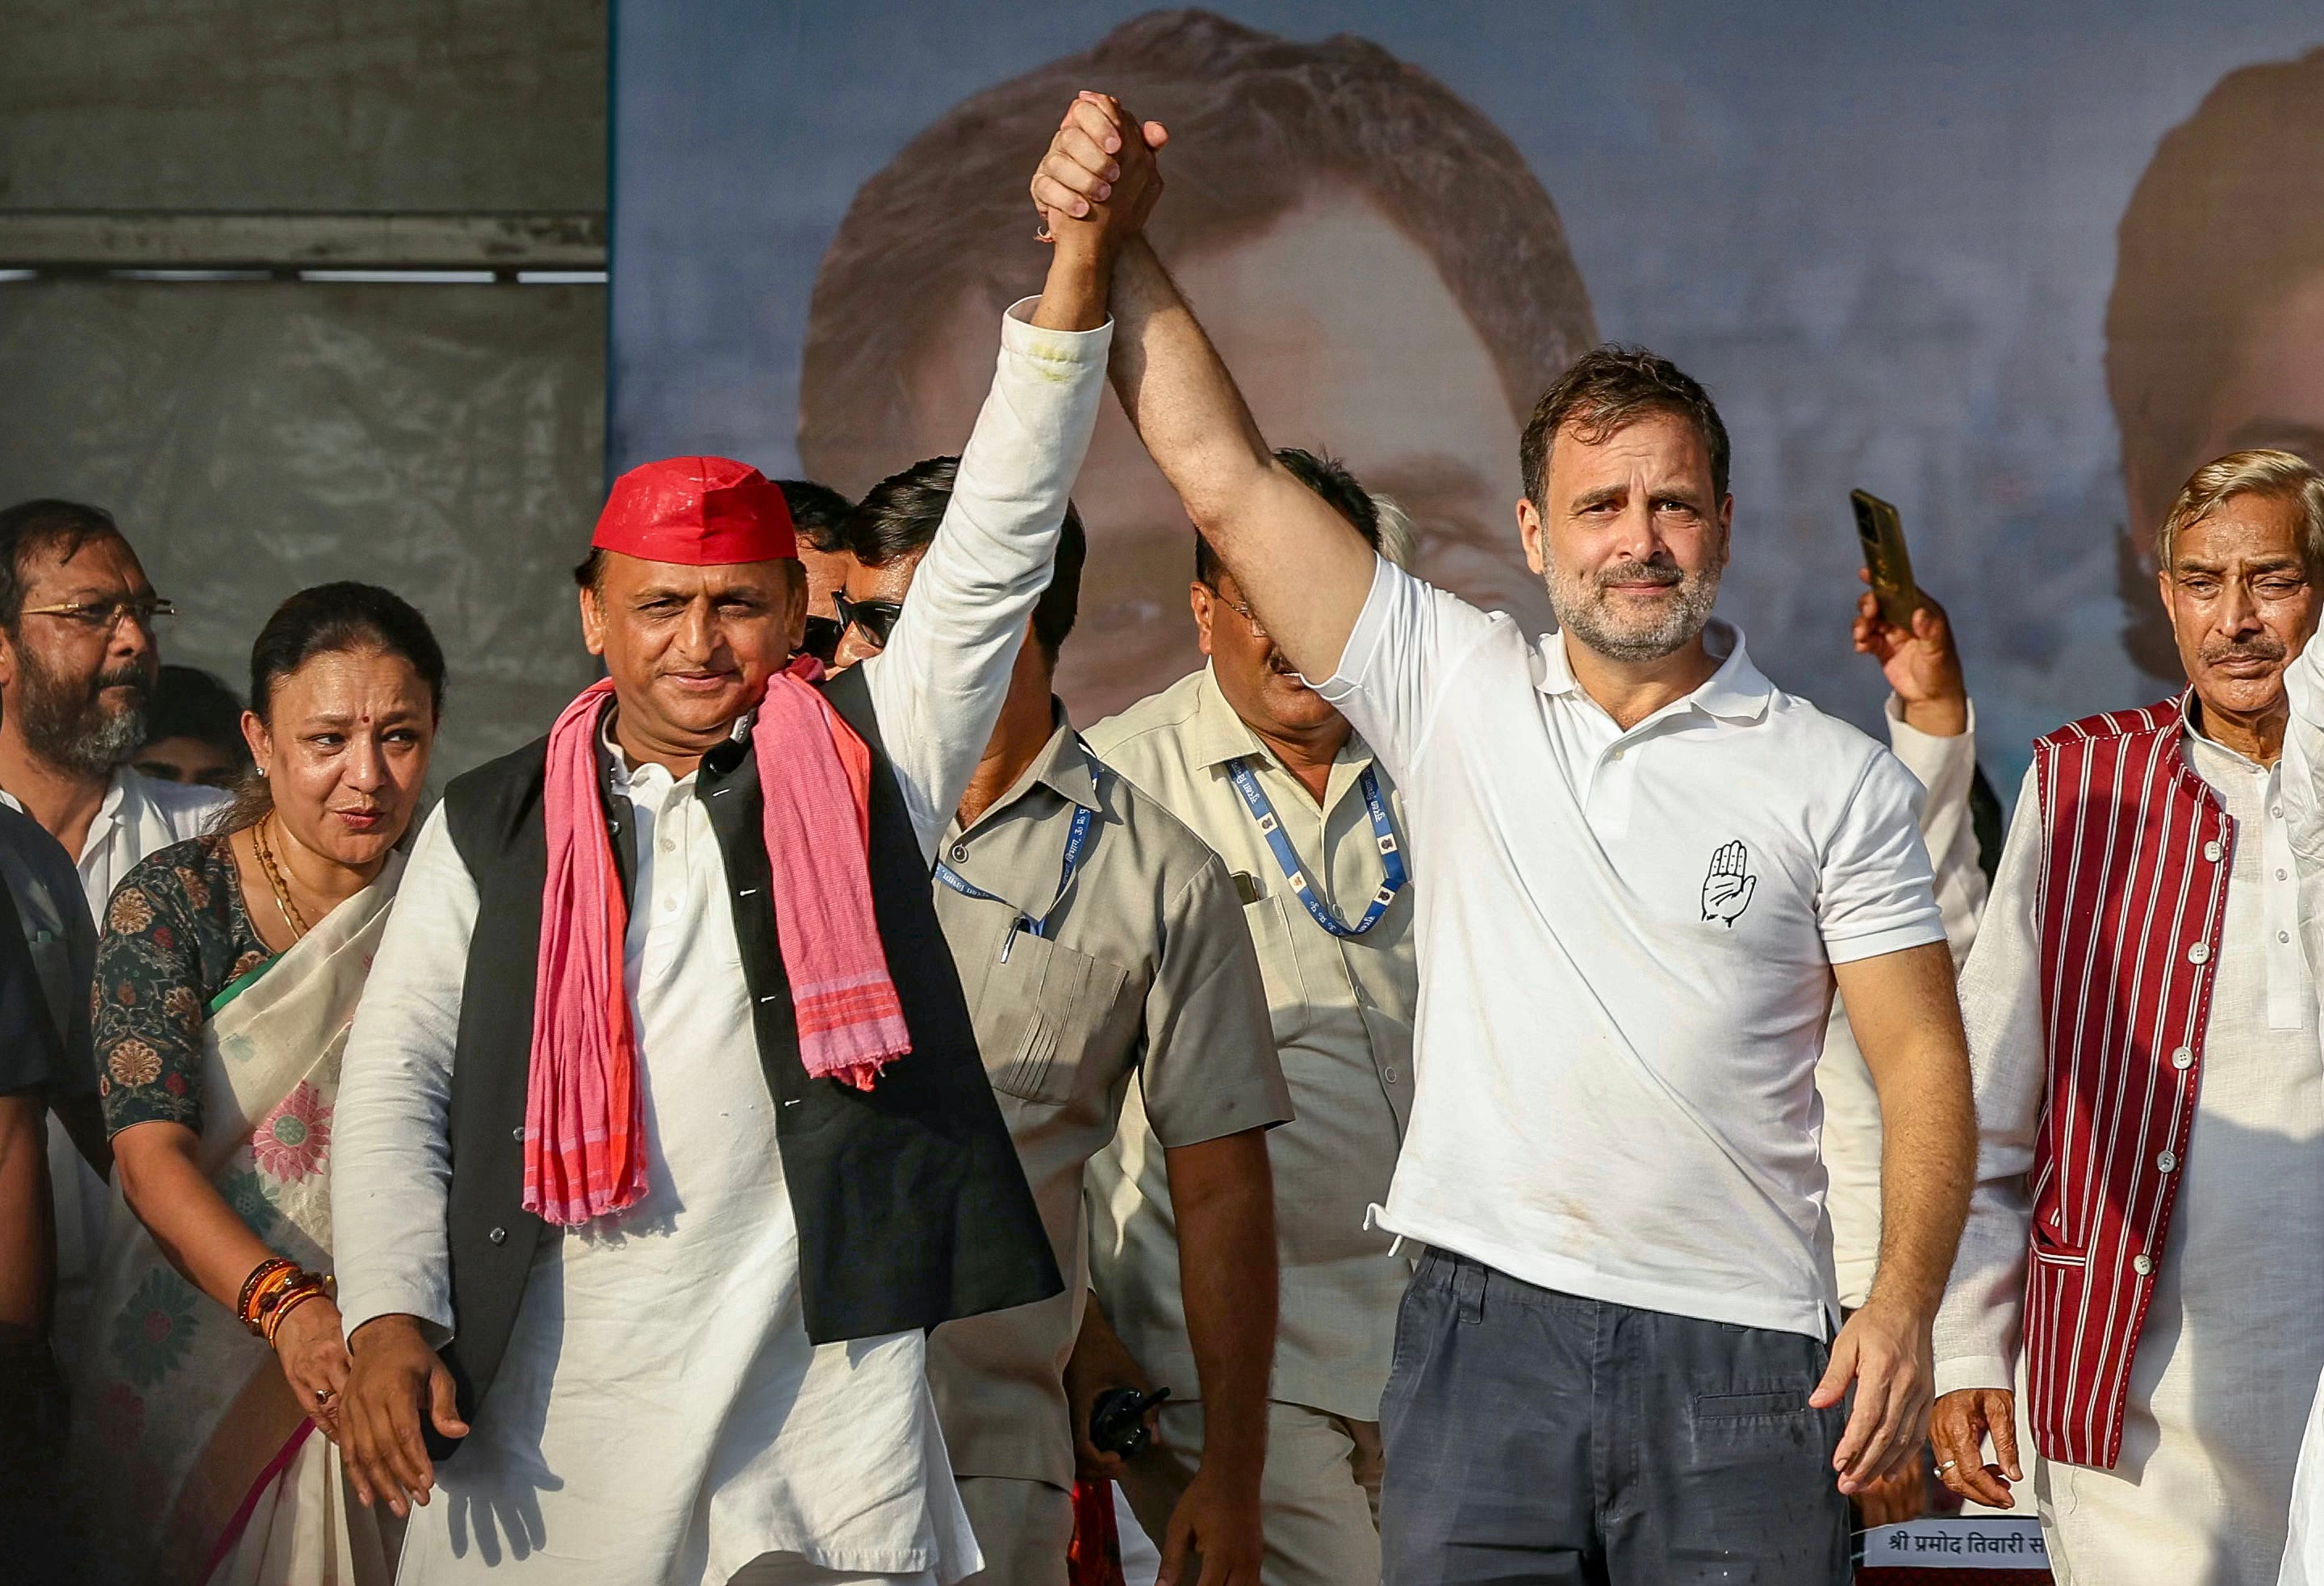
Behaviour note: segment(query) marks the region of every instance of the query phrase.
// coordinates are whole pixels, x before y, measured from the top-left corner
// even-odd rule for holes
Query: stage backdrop
[[[1413,512],[1427,576],[1539,622],[1546,604],[1515,542],[1518,431],[1536,395],[1572,354],[1602,337],[1647,344],[1706,382],[1734,438],[1735,552],[1720,604],[1777,681],[1873,728],[1884,687],[1847,643],[1857,566],[1846,493],[1859,484],[1900,503],[1923,585],[1950,605],[1963,639],[1987,762],[2009,797],[2033,734],[2085,712],[2153,698],[2177,684],[2144,547],[2177,483],[2208,455],[2264,441],[2324,455],[2324,33],[2313,7],[2270,0],[1898,7],[1788,3],[1538,4],[1538,0],[1238,4],[1220,13],[1037,0],[1000,7],[856,0],[846,5],[697,0],[616,9],[611,463],[706,450],[857,492],[893,468],[961,446],[989,373],[1001,306],[1040,280],[1024,184],[1074,88],[1108,88],[1175,132],[1155,234],[1242,381],[1270,439],[1331,452]],[[1192,667],[1188,529],[1111,401],[1077,495],[1093,549],[1062,687],[1086,722]]]

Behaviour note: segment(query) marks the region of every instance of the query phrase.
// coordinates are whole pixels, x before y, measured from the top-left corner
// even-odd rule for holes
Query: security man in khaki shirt
[[[1234,582],[1199,541],[1191,604],[1209,666],[1092,728],[1089,741],[1102,757],[1194,829],[1230,865],[1264,973],[1276,1042],[1297,1119],[1268,1137],[1277,1198],[1280,1304],[1263,1494],[1267,1586],[1358,1586],[1379,1580],[1379,1401],[1389,1373],[1396,1315],[1411,1268],[1387,1235],[1366,1229],[1368,1205],[1386,1200],[1413,1093],[1411,1055],[1417,976],[1397,791],[1345,719],[1305,686],[1249,617]],[[1152,1131],[1131,1106],[1116,1144],[1090,1171],[1096,1313],[1074,1377],[1080,1393],[1104,1386],[1108,1320],[1147,1380],[1184,1382],[1189,1350],[1174,1278],[1179,1260]],[[1149,1531],[1190,1475],[1209,1406],[1173,1400],[1160,1415],[1165,1443],[1122,1468],[1123,1489]],[[1396,515],[1384,542],[1379,507],[1341,466],[1300,450],[1276,455],[1393,560],[1408,558],[1409,540]]]
[[[1192,1349],[1181,1390],[1202,1396],[1227,1423],[1167,1515],[1167,1558],[1200,1554],[1216,1581],[1259,1580],[1259,1489],[1274,1329],[1277,1248],[1266,1130],[1293,1116],[1270,1033],[1266,991],[1227,868],[1181,823],[1088,752],[1050,691],[1056,653],[1074,621],[1084,549],[1082,528],[1069,508],[1051,586],[1035,610],[998,724],[940,850],[935,902],[969,1002],[986,1065],[1069,1286],[1066,1294],[1038,1305],[946,1324],[932,1336],[928,1369],[947,1445],[993,1586],[1064,1586],[1076,1448],[1062,1379],[1088,1287],[1084,1166],[1111,1140],[1127,1096],[1136,1093],[1178,1230],[1184,1262],[1167,1276],[1176,1307],[1182,1286]],[[954,470],[937,458],[877,485],[849,521],[840,662],[876,650],[941,519]]]

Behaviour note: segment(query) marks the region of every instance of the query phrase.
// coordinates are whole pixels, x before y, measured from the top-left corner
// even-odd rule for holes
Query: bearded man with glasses
[[[158,629],[173,609],[158,596],[112,515],[97,507],[57,500],[33,500],[0,511],[0,802],[32,816],[73,856],[90,912],[101,931],[115,882],[149,853],[195,835],[229,797],[219,789],[149,780],[125,763],[145,738],[147,705],[160,672]],[[48,1148],[57,1224],[58,1274],[52,1337],[68,1362],[80,1336],[105,1213],[106,1185],[77,1156],[52,1118]]]

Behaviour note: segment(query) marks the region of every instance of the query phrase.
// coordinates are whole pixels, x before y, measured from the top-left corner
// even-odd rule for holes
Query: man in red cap
[[[357,1497],[410,1516],[404,1586],[493,1577],[633,1582],[952,1581],[979,1567],[924,1379],[927,1329],[1059,1293],[1060,1277],[984,1074],[965,1002],[928,894],[933,848],[993,727],[1090,434],[1105,373],[1110,264],[1159,188],[1138,179],[1103,217],[1060,226],[1044,295],[1009,310],[993,390],[965,449],[952,504],[884,656],[826,684],[798,646],[806,590],[782,491],[740,463],[693,456],[645,466],[617,481],[579,576],[584,636],[610,675],[569,705],[547,738],[456,780],[421,835],[349,1044],[332,1144],[338,1278],[354,1362],[341,1420]]]

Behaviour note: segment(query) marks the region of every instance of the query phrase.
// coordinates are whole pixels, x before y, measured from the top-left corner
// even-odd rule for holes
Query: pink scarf
[[[596,780],[597,746],[613,685],[604,679],[567,706],[549,733],[543,800],[548,854],[529,1078],[522,1205],[551,1223],[572,1226],[632,1207],[646,1193],[645,1130],[633,1027],[622,974],[627,910],[605,829]],[[870,751],[811,684],[821,666],[805,657],[770,680],[752,732],[780,953],[794,1003],[801,1058],[807,1074],[868,1091],[886,1063],[909,1051],[909,1038],[873,916],[868,873]]]

